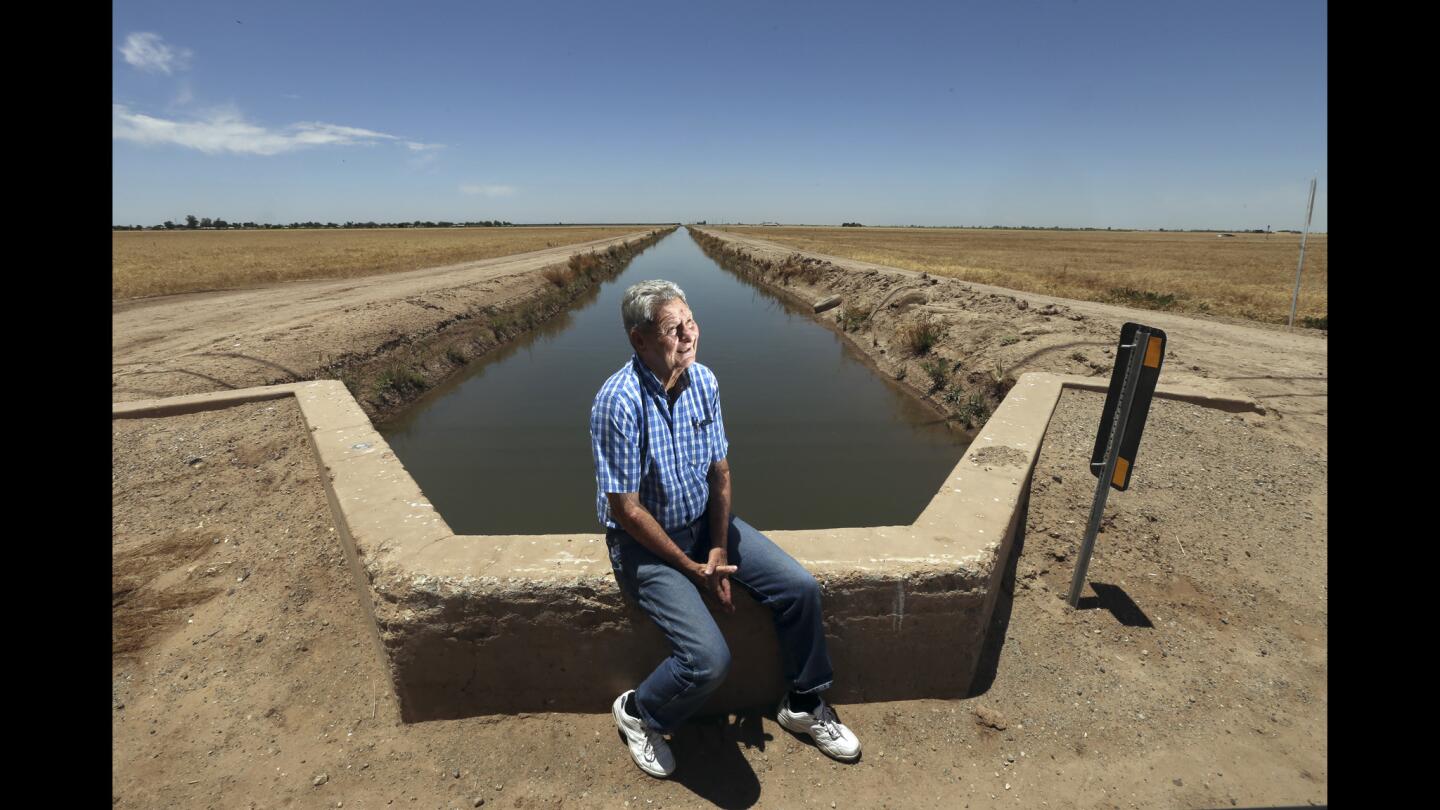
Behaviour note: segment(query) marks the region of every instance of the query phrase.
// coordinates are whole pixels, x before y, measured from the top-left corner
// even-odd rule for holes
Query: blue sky
[[[190,213],[235,221],[506,220],[517,222],[696,221],[1173,228],[1302,228],[1309,179],[1319,175],[1313,230],[1327,231],[1327,6],[1320,2],[1006,2],[981,3],[323,2],[302,2],[114,2],[112,38],[112,218],[115,224],[154,224]]]

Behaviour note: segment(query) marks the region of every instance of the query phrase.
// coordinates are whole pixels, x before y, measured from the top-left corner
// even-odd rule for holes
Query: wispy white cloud
[[[129,34],[120,50],[126,62],[142,71],[163,73],[169,76],[173,71],[186,69],[193,52],[185,48],[174,48],[166,44],[158,34],[147,32],[137,32]]]
[[[316,122],[302,122],[288,127],[294,133],[290,136],[299,145],[344,145],[362,143],[373,140],[399,140],[396,136],[360,128]]]
[[[460,188],[461,193],[469,195],[477,195],[489,197],[500,197],[513,195],[518,189],[512,186],[504,185],[462,184]]]
[[[405,144],[411,151],[420,152],[431,150],[435,150],[444,148],[444,144],[429,144],[411,141],[406,141]]]
[[[112,138],[143,144],[166,144],[182,146],[210,154],[224,153],[274,155],[307,147],[328,146],[368,145],[381,141],[400,141],[397,136],[361,128],[318,122],[300,122],[276,131],[248,122],[233,108],[219,108],[196,120],[170,120],[132,111],[123,104],[113,104]]]

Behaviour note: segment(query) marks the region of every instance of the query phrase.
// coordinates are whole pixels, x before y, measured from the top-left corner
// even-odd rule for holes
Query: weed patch
[[[961,403],[964,397],[964,388],[956,381],[941,394],[941,401],[955,409]]]
[[[498,339],[503,339],[518,329],[520,320],[514,312],[507,310],[499,310],[489,316],[489,324]]]
[[[939,357],[933,357],[921,363],[921,367],[931,381],[930,391],[939,390],[948,379],[950,375],[949,364],[943,359]]]
[[[837,323],[843,331],[854,331],[869,321],[870,313],[866,308],[854,305],[845,305],[837,316]]]
[[[422,375],[410,367],[397,364],[393,364],[382,370],[375,380],[373,389],[373,393],[378,396],[383,396],[389,393],[404,395],[410,392],[424,390],[429,384]]]
[[[900,344],[913,354],[917,356],[924,355],[940,341],[944,333],[944,326],[933,318],[923,317],[919,320],[903,324],[897,331],[896,336]]]
[[[787,284],[794,280],[812,284],[818,281],[823,275],[823,263],[818,260],[805,258],[800,254],[792,254],[779,264],[773,266],[773,272],[781,278],[782,282]]]
[[[553,266],[545,268],[541,271],[541,276],[558,288],[563,288],[567,286],[575,280],[575,273],[572,269],[564,267]]]
[[[991,391],[996,400],[1001,400],[1016,383],[1015,377],[1006,370],[1001,362],[997,360],[989,373],[989,378]]]
[[[571,272],[570,279],[578,275],[593,280],[604,267],[604,262],[595,252],[576,254],[568,261],[567,266]]]
[[[955,413],[964,423],[967,428],[973,428],[982,423],[989,416],[989,408],[983,393],[976,391],[965,397],[963,402],[959,402],[958,385]]]
[[[1110,288],[1106,293],[1106,300],[1110,302],[1134,307],[1158,310],[1169,310],[1175,307],[1180,298],[1176,293],[1159,293],[1152,291],[1142,291],[1127,287]]]

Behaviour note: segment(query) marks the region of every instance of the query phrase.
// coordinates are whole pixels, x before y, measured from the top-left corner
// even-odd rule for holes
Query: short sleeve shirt
[[[702,516],[709,502],[708,474],[712,463],[727,458],[728,446],[721,413],[717,381],[712,371],[698,362],[691,365],[677,384],[683,388],[672,406],[658,377],[634,354],[629,362],[604,382],[593,402],[590,418],[590,437],[597,484],[596,504],[598,520],[606,527],[619,528],[609,509],[607,493],[638,493],[639,501],[666,531],[678,530]]]

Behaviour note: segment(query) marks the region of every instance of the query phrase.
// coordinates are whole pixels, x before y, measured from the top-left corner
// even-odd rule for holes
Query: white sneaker
[[[642,770],[655,777],[667,777],[675,771],[676,763],[668,744],[660,734],[648,728],[640,718],[630,716],[624,709],[627,698],[635,690],[629,690],[618,697],[611,708],[616,724],[626,741],[633,759]]]
[[[861,751],[861,745],[857,737],[844,725],[839,722],[832,708],[822,699],[813,713],[792,711],[789,706],[789,694],[781,702],[777,715],[777,720],[781,726],[791,731],[810,735],[820,750],[835,759],[848,762],[858,759]]]

